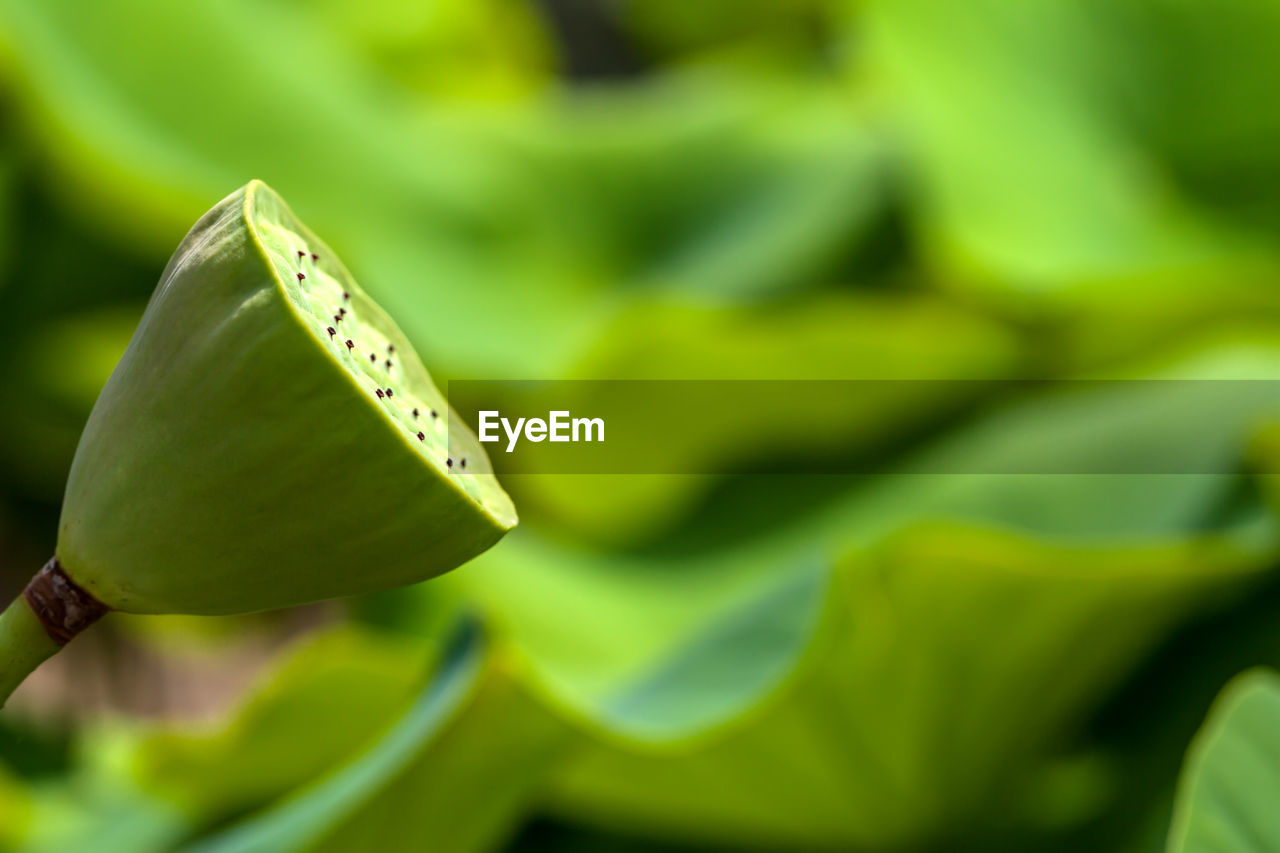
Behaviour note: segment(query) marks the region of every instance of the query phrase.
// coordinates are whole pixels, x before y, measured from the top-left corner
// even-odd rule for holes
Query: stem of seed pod
[[[34,576],[25,589],[0,615],[0,707],[21,682],[42,662],[57,652],[73,638],[100,618],[109,609],[69,578],[55,556]]]

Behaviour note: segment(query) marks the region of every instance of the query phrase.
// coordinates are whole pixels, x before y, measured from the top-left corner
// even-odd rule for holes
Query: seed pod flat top
[[[452,569],[489,547],[517,522],[514,507],[495,479],[481,445],[449,408],[409,343],[388,316],[359,288],[334,253],[295,217],[280,197],[261,182],[252,182],[218,204],[196,224],[171,258],[133,339],[94,408],[72,466],[60,524],[57,558],[73,581],[110,608],[133,612],[228,613],[266,609],[416,582]]]

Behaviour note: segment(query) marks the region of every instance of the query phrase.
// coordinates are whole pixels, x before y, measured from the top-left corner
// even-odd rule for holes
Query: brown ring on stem
[[[39,619],[48,635],[60,646],[65,646],[72,638],[102,617],[109,609],[73,581],[62,568],[55,556],[29,582],[22,594],[30,607]]]

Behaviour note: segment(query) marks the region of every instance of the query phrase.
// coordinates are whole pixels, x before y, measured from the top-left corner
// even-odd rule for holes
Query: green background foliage
[[[841,400],[805,400],[785,423],[743,421],[725,443],[676,416],[653,421],[672,457],[705,474],[511,477],[523,525],[471,565],[419,587],[293,611],[232,618],[110,617],[35,675],[0,717],[0,849],[113,851],[582,850],[1011,850],[1209,853],[1280,851],[1280,723],[1273,675],[1234,681],[1198,736],[1215,694],[1244,669],[1280,665],[1280,415],[1275,397],[1227,393],[1207,405],[1150,382],[1131,400],[1097,386],[1037,386],[1042,379],[1280,379],[1280,7],[1269,0],[732,0],[438,0],[416,4],[387,0],[0,0],[0,505],[0,591],[11,596],[51,553],[61,492],[81,428],[173,247],[201,213],[248,178],[265,179],[324,237],[410,336],[437,379],[1020,379],[992,395],[909,381],[851,408]],[[1173,449],[1197,474],[987,474],[1038,457],[1104,473],[1145,443]],[[832,476],[830,458],[874,460],[875,475]],[[750,475],[752,459],[782,456],[793,473]]]

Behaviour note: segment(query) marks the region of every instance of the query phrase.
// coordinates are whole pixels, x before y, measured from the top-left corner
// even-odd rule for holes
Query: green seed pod
[[[481,445],[449,408],[400,330],[354,282],[333,253],[304,226],[269,187],[254,181],[225,199],[196,224],[171,259],[124,356],[98,399],[77,450],[65,494],[55,559],[28,589],[26,601],[59,645],[106,608],[138,613],[225,614],[269,609],[414,583],[453,569],[493,545],[517,522],[514,507],[493,476]],[[25,637],[30,614],[7,612],[0,628]]]
[[[267,609],[414,583],[450,570],[490,547],[516,522],[514,507],[495,479],[479,443],[449,408],[401,331],[355,283],[333,252],[300,223],[276,192],[254,181],[220,203],[197,223],[171,259],[127,351],[97,401],[75,456],[64,501],[57,547],[59,562],[76,583],[109,608],[140,613],[221,614]],[[466,466],[449,465],[450,440]]]

